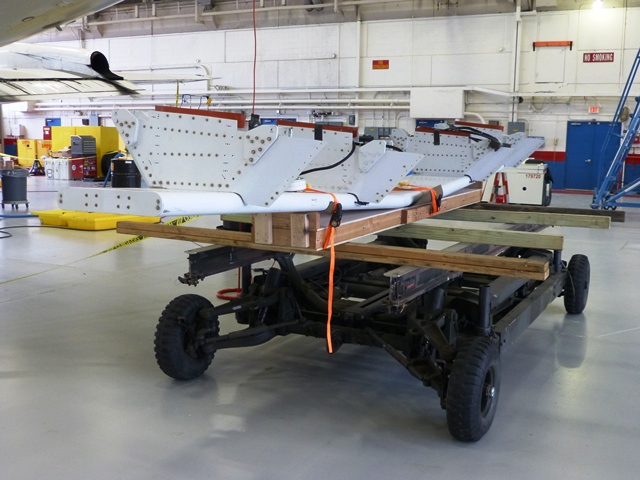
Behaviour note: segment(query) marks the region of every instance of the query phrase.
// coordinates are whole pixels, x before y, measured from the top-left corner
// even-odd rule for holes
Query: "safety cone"
[[[490,200],[490,202],[498,204],[508,204],[509,200],[508,195],[509,195],[507,178],[505,172],[499,172],[495,174],[494,179],[493,190]]]

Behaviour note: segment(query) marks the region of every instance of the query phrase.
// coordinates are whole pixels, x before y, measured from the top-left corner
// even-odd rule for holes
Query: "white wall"
[[[258,29],[257,89],[347,89],[357,87],[380,88],[403,87],[408,91],[393,94],[406,100],[409,88],[419,86],[474,86],[510,92],[515,75],[517,23],[514,13],[477,16],[461,16]],[[629,69],[640,45],[640,30],[633,27],[640,22],[640,9],[606,9],[596,12],[588,9],[524,15],[521,24],[519,81],[516,93],[524,98],[512,116],[512,102],[509,97],[473,92],[467,94],[467,110],[506,124],[513,116],[529,124],[530,134],[546,136],[548,150],[564,150],[567,119],[595,119],[606,120],[612,117]],[[85,47],[106,53],[114,70],[155,70],[165,72],[209,72],[220,79],[182,85],[182,93],[192,93],[196,103],[200,94],[216,85],[234,90],[251,88],[253,83],[253,30],[229,30],[141,37],[84,39]],[[411,130],[414,124],[407,110],[371,109],[357,112],[359,125],[399,126]],[[333,99],[344,95],[332,92],[313,93],[288,91],[285,97],[305,99],[311,104],[320,99]],[[584,52],[614,52],[613,63],[583,63]],[[176,86],[154,86],[157,101],[171,102]],[[574,47],[533,48],[533,41],[571,40]],[[279,111],[284,115],[309,120],[309,109]],[[373,60],[389,60],[389,70],[373,69]],[[360,98],[384,98],[391,93],[359,93]],[[250,101],[251,95],[245,92],[229,94],[234,98]],[[49,112],[41,116],[72,116],[73,112]],[[352,112],[345,106],[337,114],[342,121]],[[588,106],[600,106],[600,114],[588,114]],[[279,98],[277,93],[264,93],[260,98]],[[274,110],[260,112],[263,116],[276,115]],[[110,100],[102,99],[97,104],[108,105]],[[81,41],[64,43],[79,47]]]

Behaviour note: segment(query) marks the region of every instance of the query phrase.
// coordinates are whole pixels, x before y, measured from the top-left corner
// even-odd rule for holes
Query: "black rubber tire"
[[[587,304],[590,280],[590,264],[587,256],[579,254],[572,256],[567,267],[567,275],[564,285],[564,304],[566,311],[570,314],[578,314],[582,313]]]
[[[551,182],[547,182],[545,181],[543,185],[542,207],[543,206],[548,206],[551,204],[552,196],[552,184]]]
[[[198,347],[193,345],[193,336],[198,329],[207,328],[209,336],[219,336],[219,323],[217,319],[208,321],[209,325],[205,325],[206,320],[199,317],[198,313],[201,309],[213,307],[211,302],[202,296],[191,294],[178,296],[170,302],[160,316],[155,334],[155,356],[160,369],[167,375],[178,380],[189,380],[200,376],[206,371],[214,357],[214,353],[205,354]]]
[[[449,431],[455,439],[465,442],[475,442],[481,439],[488,431],[493,421],[496,412],[500,388],[501,366],[497,341],[491,337],[472,337],[463,341],[453,362],[446,395],[446,412]]]

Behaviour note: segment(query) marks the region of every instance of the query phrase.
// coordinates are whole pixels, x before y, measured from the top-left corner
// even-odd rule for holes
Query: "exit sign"
[[[598,53],[594,52],[589,53],[583,53],[583,63],[606,63],[614,61],[614,52],[600,52]]]
[[[598,114],[599,112],[599,106],[590,106],[589,109],[589,113],[592,114]]]

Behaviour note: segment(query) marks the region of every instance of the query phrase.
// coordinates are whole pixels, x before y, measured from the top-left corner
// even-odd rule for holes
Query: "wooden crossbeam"
[[[549,263],[541,260],[510,258],[430,250],[354,243],[347,243],[336,247],[336,254],[338,258],[398,265],[408,265],[430,267],[450,270],[501,276],[510,276],[540,280],[546,279],[549,274]],[[316,251],[306,248],[256,244],[252,240],[252,234],[248,232],[238,232],[195,227],[177,226],[162,224],[150,224],[139,222],[119,222],[117,226],[118,233],[198,242],[223,245],[231,245],[266,250],[327,256],[331,253],[327,250]]]
[[[551,213],[520,211],[501,211],[485,210],[469,208],[463,208],[442,214],[438,218],[449,220],[459,220],[477,222],[486,222],[516,224],[559,226],[591,228],[607,229],[610,228],[611,218],[606,216],[558,213]]]
[[[549,263],[543,260],[535,259],[512,258],[431,250],[422,250],[413,248],[355,243],[348,243],[336,247],[336,254],[338,258],[393,264],[432,267],[447,270],[502,276],[508,276],[541,280],[547,279],[549,273]]]
[[[307,213],[281,213],[246,215],[224,215],[221,219],[253,224],[254,242],[261,245],[277,245],[283,247],[291,246],[296,247],[308,245],[312,249],[319,250],[323,249],[330,217],[329,213],[311,212]],[[425,193],[421,200],[414,205],[406,208],[386,210],[357,210],[344,212],[340,227],[335,230],[335,244],[341,244],[364,236],[381,232],[400,225],[407,224],[432,217],[433,211],[430,194]],[[442,199],[438,214],[480,201],[482,190],[475,185]]]
[[[530,212],[543,213],[568,214],[598,216],[610,217],[612,222],[625,222],[625,212],[619,210],[615,211],[607,210],[596,210],[588,208],[579,208],[559,207],[528,205],[506,204],[497,204],[485,202],[480,202],[464,207],[466,209],[480,210],[503,211]]]
[[[433,225],[431,221],[427,223],[404,225],[384,232],[385,236],[461,242],[467,243],[535,248],[562,250],[563,246],[563,236],[555,235],[494,229],[482,229],[464,226]]]

